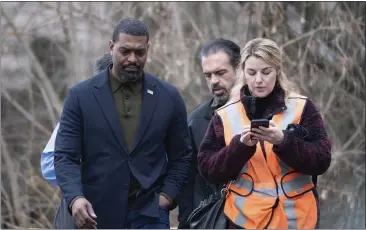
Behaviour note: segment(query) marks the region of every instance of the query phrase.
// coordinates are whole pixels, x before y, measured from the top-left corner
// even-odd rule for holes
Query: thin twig
[[[321,28],[314,29],[306,33],[302,34],[302,35],[291,40],[282,45],[281,48],[282,49],[286,48],[286,47],[302,40],[318,32],[326,30],[343,30],[339,27],[319,27]]]
[[[4,97],[29,121],[33,123],[35,127],[48,136],[51,135],[51,132],[45,127],[36,120],[28,111],[15,100],[11,97],[9,93],[4,89],[1,89],[1,92]]]
[[[0,144],[2,152],[1,157],[2,158],[4,158],[4,164],[8,172],[7,175],[8,178],[10,183],[9,182],[11,194],[10,200],[11,198],[12,207],[14,211],[14,213],[16,213],[20,212],[20,206],[17,198],[19,197],[20,193],[19,182],[18,184],[17,178],[15,173],[14,175],[15,165],[13,161],[7,148],[7,145],[2,135],[2,133],[0,133]],[[14,218],[12,219],[19,219],[17,215],[16,215],[12,217]],[[21,218],[20,221],[22,221]]]
[[[326,114],[329,110],[336,96],[336,90],[343,80],[345,79],[346,75],[346,68],[347,67],[343,66],[341,75],[337,81],[332,88],[333,88],[331,95],[330,94],[329,99],[323,110],[323,113]]]

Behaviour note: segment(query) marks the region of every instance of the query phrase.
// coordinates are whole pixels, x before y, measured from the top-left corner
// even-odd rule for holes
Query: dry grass
[[[284,48],[287,73],[299,86],[302,92],[317,104],[324,118],[327,130],[333,144],[333,158],[331,167],[327,173],[319,178],[319,189],[321,197],[322,228],[365,228],[365,31],[365,3],[361,2],[279,2],[186,2],[95,2],[91,3],[61,2],[7,2],[0,5],[1,101],[1,215],[2,227],[26,227],[51,228],[56,205],[60,195],[41,178],[39,167],[40,153],[59,117],[66,88],[92,75],[94,61],[104,53],[114,25],[121,17],[138,17],[146,22],[152,35],[147,70],[178,86],[190,111],[209,96],[201,71],[198,53],[203,43],[213,38],[222,37],[231,39],[242,46],[250,39],[260,36],[265,36],[276,41]]]

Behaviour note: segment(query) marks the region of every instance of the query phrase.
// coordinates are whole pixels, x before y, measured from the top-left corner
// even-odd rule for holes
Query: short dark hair
[[[96,74],[107,68],[111,63],[112,65],[112,55],[108,52],[106,52],[103,56],[96,61],[95,66],[95,74]]]
[[[122,33],[129,35],[136,36],[147,36],[147,41],[149,41],[149,34],[146,25],[141,21],[136,19],[130,18],[125,18],[127,19],[122,19],[114,29],[112,37],[113,42],[115,42],[119,40],[119,35]]]
[[[201,61],[203,57],[207,57],[208,55],[217,53],[219,51],[224,51],[229,57],[231,65],[235,68],[239,66],[241,59],[240,47],[234,42],[230,40],[219,38],[220,39],[216,39],[212,40],[205,44],[201,51]]]

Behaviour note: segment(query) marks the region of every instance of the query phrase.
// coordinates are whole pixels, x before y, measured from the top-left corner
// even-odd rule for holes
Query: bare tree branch
[[[51,135],[51,132],[41,124],[25,109],[16,101],[11,97],[5,89],[1,89],[1,92],[2,94],[19,112],[23,114],[25,118],[34,124],[34,126],[38,128],[39,130],[47,135]]]
[[[31,61],[32,64],[33,62],[38,75],[45,86],[45,88],[52,103],[57,112],[60,113],[61,109],[62,106],[60,101],[57,97],[53,88],[53,87],[45,73],[42,67],[37,59],[34,55],[28,44],[25,40],[25,39],[20,36],[18,30],[14,24],[10,19],[9,15],[5,12],[2,5],[0,5],[1,12],[2,16],[6,19],[9,25],[13,30],[14,34],[24,47]]]

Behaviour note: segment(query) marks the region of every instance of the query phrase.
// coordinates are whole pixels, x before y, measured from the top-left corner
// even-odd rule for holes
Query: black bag
[[[224,213],[224,207],[227,194],[230,186],[232,182],[230,182],[228,187],[224,188],[220,192],[216,192],[212,194],[207,198],[201,202],[201,203],[190,215],[187,220],[190,229],[226,229],[228,224],[228,220]]]

